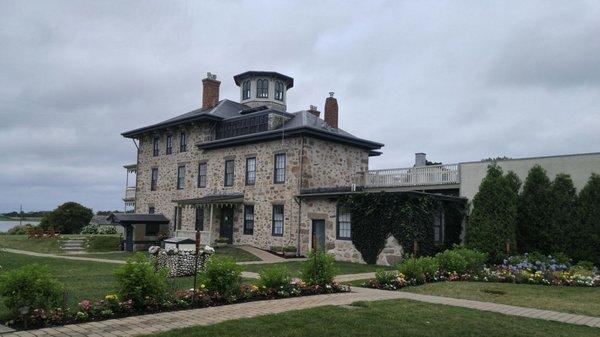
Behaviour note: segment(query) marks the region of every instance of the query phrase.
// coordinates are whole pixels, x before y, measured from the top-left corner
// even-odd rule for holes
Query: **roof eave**
[[[218,116],[207,114],[203,114],[201,115],[193,116],[175,121],[168,123],[161,123],[155,124],[145,127],[136,129],[121,133],[122,136],[126,138],[134,138],[138,135],[171,127],[181,124],[196,121],[220,121],[224,119]]]

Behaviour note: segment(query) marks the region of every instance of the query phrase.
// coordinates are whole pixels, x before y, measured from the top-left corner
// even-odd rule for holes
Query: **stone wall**
[[[151,254],[157,269],[166,268],[169,270],[169,276],[171,277],[194,276],[195,264],[197,261],[197,269],[198,271],[202,270],[204,266],[210,257],[209,253],[200,252],[198,258],[196,258],[195,252],[189,252],[185,251],[172,254],[167,253],[166,251],[161,249],[157,254]]]
[[[249,244],[266,250],[273,246],[297,245],[299,232],[302,239],[301,255],[308,253],[307,242],[311,225],[299,220],[299,204],[295,197],[299,194],[300,177],[302,173],[302,188],[317,188],[349,186],[353,183],[357,172],[368,170],[368,151],[350,146],[307,137],[296,137],[210,150],[200,150],[194,144],[212,139],[210,123],[202,123],[185,128],[188,140],[187,152],[179,153],[179,136],[181,129],[169,130],[173,135],[173,154],[165,155],[166,132],[160,134],[160,154],[156,158],[152,154],[152,135],[141,137],[139,144],[136,195],[136,213],[147,213],[150,206],[155,207],[155,213],[161,213],[171,220],[169,228],[172,232],[175,228],[173,221],[176,204],[174,200],[190,199],[219,194],[244,194],[244,204],[254,205],[254,235],[243,235],[243,204],[234,204],[233,244]],[[213,218],[210,217],[210,206],[204,206],[204,230],[211,230],[215,239],[219,236],[221,206],[213,206]],[[275,204],[284,205],[284,236],[272,236],[272,209]],[[274,155],[286,153],[285,184],[274,184]],[[181,230],[195,230],[196,206],[182,207],[182,221]],[[247,157],[256,157],[256,181],[254,185],[245,185],[246,161]],[[235,173],[233,186],[224,187],[224,160],[234,160]],[[197,188],[198,166],[200,162],[207,162],[207,187]],[[176,189],[177,167],[184,164],[186,168],[184,189]],[[158,168],[157,191],[150,191],[151,168]],[[135,232],[134,240],[144,240],[142,230]]]

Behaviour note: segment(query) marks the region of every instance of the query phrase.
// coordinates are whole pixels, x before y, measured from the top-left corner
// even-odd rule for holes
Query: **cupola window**
[[[242,99],[249,99],[250,97],[250,80],[247,80],[243,82],[242,89]]]
[[[268,80],[266,79],[258,79],[257,82],[257,98],[268,98]]]
[[[275,84],[275,99],[281,101],[283,101],[284,97],[284,86],[282,82],[281,81],[277,81]]]

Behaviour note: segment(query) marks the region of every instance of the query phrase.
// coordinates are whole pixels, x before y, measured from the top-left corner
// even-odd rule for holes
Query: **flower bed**
[[[386,290],[398,290],[406,286],[417,285],[434,282],[453,281],[492,282],[524,284],[531,284],[561,286],[600,287],[600,274],[597,269],[588,263],[582,263],[572,266],[568,260],[551,256],[545,257],[525,254],[521,256],[513,256],[504,260],[502,264],[489,267],[485,267],[478,270],[470,270],[460,273],[434,268],[435,272],[426,271],[410,277],[402,273],[395,273],[387,271],[380,271],[376,273],[376,278],[364,282],[361,286]],[[399,269],[413,271],[414,267],[408,268],[413,263],[416,267],[430,257],[423,260],[406,260]],[[435,260],[430,263],[435,265]]]
[[[122,301],[114,294],[106,295],[104,299],[97,301],[85,300],[81,301],[76,309],[72,310],[68,308],[57,308],[49,310],[37,309],[33,310],[31,315],[24,320],[23,319],[7,322],[8,325],[14,328],[29,329],[68,324],[74,324],[151,313],[209,307],[237,303],[262,300],[268,300],[304,296],[347,292],[351,290],[348,286],[335,283],[329,284],[323,286],[317,285],[310,286],[299,280],[294,280],[287,286],[283,286],[277,289],[254,285],[242,285],[238,295],[225,297],[216,292],[206,291],[204,285],[200,285],[198,290],[181,290],[161,302],[153,301],[149,298],[144,310],[135,310],[132,300]]]

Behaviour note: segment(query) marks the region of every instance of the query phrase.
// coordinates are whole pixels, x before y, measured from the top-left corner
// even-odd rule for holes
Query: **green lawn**
[[[59,243],[60,239],[56,238],[33,239],[29,239],[27,235],[0,235],[0,248],[8,248],[31,251],[35,252],[56,254],[63,252],[60,250]]]
[[[231,246],[226,246],[224,247],[215,248],[215,256],[224,257],[228,257],[233,259],[237,262],[252,261],[259,261],[260,259],[254,255],[242,249]]]
[[[441,336],[448,337],[479,336],[494,337],[507,336],[536,337],[559,336],[584,337],[600,336],[600,329],[527,318],[511,316],[476,310],[402,300],[355,303],[356,309],[352,309],[330,306],[266,316],[228,321],[214,325],[179,329],[151,336],[169,337],[206,336],[230,337],[265,336],[299,337],[304,336],[342,336],[346,337],[359,336]]]
[[[97,258],[101,259],[118,260],[122,260],[124,261],[130,258],[134,255],[134,252],[118,251],[116,252],[94,253],[84,253],[86,254],[77,255],[75,256],[84,257]]]
[[[377,266],[355,263],[335,261],[334,263],[339,275],[372,272],[376,271],[378,269],[394,269],[394,267],[381,266]],[[300,270],[302,261],[289,261],[291,262],[286,262],[266,264],[253,264],[244,266],[245,271],[254,272],[258,272],[266,268],[276,266],[284,266],[288,268],[295,276],[299,275]]]
[[[500,303],[505,304],[580,314],[600,317],[600,288],[544,286],[540,285],[471,282],[439,282],[413,287],[407,287],[402,290],[415,293],[441,296]]]

